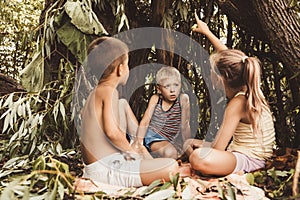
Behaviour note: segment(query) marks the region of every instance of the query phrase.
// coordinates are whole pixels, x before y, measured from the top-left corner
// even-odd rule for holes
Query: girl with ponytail
[[[195,139],[190,139],[185,142],[185,149],[192,167],[203,174],[224,176],[232,173],[253,171],[265,167],[265,161],[272,156],[275,139],[275,133],[272,115],[267,102],[260,87],[260,73],[261,63],[256,57],[249,57],[239,50],[229,49],[210,31],[206,23],[202,22],[195,13],[197,23],[197,27],[193,28],[193,31],[204,34],[210,41],[213,45],[216,51],[211,57],[212,71],[216,72],[223,83],[228,101],[224,114],[223,121],[219,129],[216,137],[210,147],[206,146],[203,141]]]

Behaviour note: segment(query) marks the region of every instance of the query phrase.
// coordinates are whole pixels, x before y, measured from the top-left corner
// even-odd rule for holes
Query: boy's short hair
[[[88,63],[87,63],[89,68],[91,69],[98,79],[104,79],[108,77],[120,63],[124,62],[125,60],[128,56],[128,48],[126,44],[120,40],[116,38],[105,36],[96,39],[92,41],[90,45],[88,47],[88,55],[87,59]]]
[[[181,81],[181,76],[179,71],[174,67],[169,66],[165,66],[161,68],[156,74],[156,84],[162,84],[163,81],[172,77],[173,77],[177,78],[180,83]]]

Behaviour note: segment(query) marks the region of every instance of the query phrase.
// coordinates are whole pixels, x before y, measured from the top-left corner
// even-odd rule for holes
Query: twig
[[[299,191],[298,190],[298,185],[300,170],[300,151],[296,151],[298,152],[298,156],[296,164],[294,176],[293,180],[293,184],[292,188],[293,196],[296,196],[297,195]]]

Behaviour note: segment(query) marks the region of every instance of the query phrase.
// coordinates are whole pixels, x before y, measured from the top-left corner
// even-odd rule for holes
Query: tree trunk
[[[23,87],[15,80],[1,73],[0,74],[0,96],[3,96],[10,93],[14,92],[18,92],[25,91]]]
[[[219,0],[219,4],[224,13],[225,13],[237,24],[261,40],[267,42],[280,58],[284,65],[288,67],[293,66],[300,69],[300,26],[298,13],[292,9],[288,5],[289,0],[254,0],[250,1],[236,0]]]
[[[300,70],[300,27],[299,18],[297,14],[294,10],[290,9],[287,0],[253,0],[254,7],[259,18],[264,31],[267,35],[269,39],[269,43],[271,47],[278,55],[284,64],[284,65],[288,67],[292,66],[296,67]]]

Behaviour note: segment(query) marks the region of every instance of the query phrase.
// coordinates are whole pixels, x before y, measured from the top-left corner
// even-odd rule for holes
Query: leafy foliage
[[[31,30],[37,30],[38,25],[39,21],[39,17],[43,6],[43,0],[39,0],[30,2],[29,4],[27,0],[12,1],[4,0],[0,2],[1,11],[0,14],[0,66],[0,73],[8,75],[18,80],[19,78],[19,71],[24,68],[27,60],[32,56],[31,53],[36,42],[36,32]]]
[[[263,78],[263,84],[264,90],[277,120],[278,142],[285,145],[290,145],[296,138],[295,124],[299,118],[299,102],[293,102],[290,87],[290,81],[286,77],[283,64],[269,61],[274,60],[272,52],[267,45],[246,34],[234,23],[229,24],[226,16],[220,13],[218,7],[212,2],[175,0],[157,13],[152,7],[155,1],[99,0],[62,0],[54,1],[41,16],[39,27],[37,25],[43,1],[0,1],[1,12],[0,33],[0,59],[1,67],[0,71],[21,81],[27,92],[9,94],[0,98],[1,119],[3,123],[3,131],[1,135],[1,141],[0,157],[1,161],[0,182],[1,199],[30,198],[40,198],[55,199],[72,198],[73,192],[72,186],[75,174],[70,174],[67,164],[53,158],[55,156],[59,158],[67,156],[77,147],[78,141],[71,111],[72,94],[75,74],[79,67],[83,63],[86,56],[88,44],[96,37],[106,34],[113,34],[131,28],[154,25],[154,16],[161,15],[158,23],[163,27],[179,31],[188,35],[194,19],[193,13],[196,7],[202,19],[209,23],[211,29],[234,47],[244,50],[250,55],[258,54],[264,63]],[[210,107],[207,88],[199,70],[190,63],[183,61],[175,56],[172,62],[190,82],[197,97],[197,102],[192,102],[194,107],[199,105],[199,116],[191,116],[199,125],[198,136],[203,138],[206,134],[207,126],[210,122]],[[290,195],[285,191],[290,187],[293,170],[278,170],[274,168],[253,173],[248,176],[254,185],[264,188],[270,198],[277,198]],[[142,197],[155,196],[159,192],[171,198],[181,198],[177,194],[178,190],[186,187],[185,183],[180,181],[178,176],[173,176],[170,182],[154,181],[144,192]],[[131,63],[137,65],[144,62],[154,62],[159,60],[159,50],[152,50],[132,56]],[[147,85],[134,99],[140,107],[133,107],[140,110],[138,114],[143,113],[142,104],[146,104],[154,88]],[[217,189],[222,199],[227,199],[226,195],[234,199],[233,187],[227,181],[223,181]],[[204,38],[196,34],[190,36],[201,43],[209,52],[213,50]],[[91,199],[104,198],[110,197],[102,192],[90,195]],[[291,1],[290,7],[299,10],[299,1]],[[228,26],[233,29],[233,38],[228,38]],[[277,103],[284,99],[282,107],[284,112],[280,111]],[[191,49],[183,49],[191,54]],[[152,80],[154,76],[150,74],[148,78]],[[136,7],[136,12],[130,10]],[[35,44],[37,49],[32,51]],[[282,93],[280,97],[277,92]]]
[[[273,199],[279,198],[283,196],[289,196],[287,195],[291,194],[292,178],[294,174],[294,169],[289,170],[291,171],[276,170],[275,168],[273,168],[266,170],[262,170],[247,174],[249,180],[252,184],[262,188],[264,188],[265,192],[266,192],[267,196]]]
[[[58,199],[63,199],[66,193],[72,193],[73,189],[73,185],[74,177],[70,173],[68,165],[55,159],[50,156],[45,156],[41,155],[32,163],[32,167],[31,172],[27,175],[13,177],[9,179],[4,190],[2,192],[0,198],[1,200],[12,199],[32,199],[32,198],[53,200]],[[6,163],[5,167],[9,167]],[[15,162],[9,162],[12,164]]]
[[[37,93],[12,93],[1,98],[0,105],[0,109],[5,111],[0,118],[4,120],[3,131],[6,135],[10,139],[6,147],[9,153],[9,157],[15,157],[21,155],[28,155],[30,158],[50,150],[53,155],[62,153],[62,148],[61,144],[64,144],[67,139],[71,132],[70,129],[72,126],[72,116],[65,111],[70,109],[72,97],[72,93],[69,92],[72,87],[74,72],[72,65],[67,63],[62,63],[61,68],[62,66],[61,72],[65,72],[65,79],[59,79],[44,86],[43,90]],[[67,146],[73,146],[76,140],[72,141],[68,141],[72,144],[65,144]],[[54,96],[56,99],[52,100]]]

